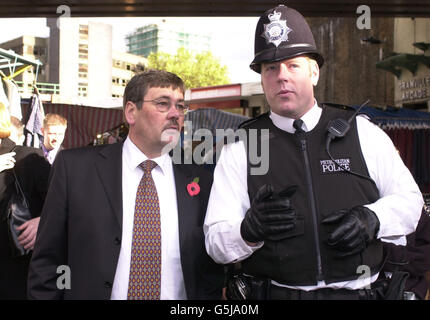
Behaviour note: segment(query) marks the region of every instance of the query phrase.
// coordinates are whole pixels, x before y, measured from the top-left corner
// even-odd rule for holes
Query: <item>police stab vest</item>
[[[383,260],[382,245],[380,240],[373,240],[363,252],[339,259],[339,252],[326,244],[327,238],[335,226],[321,224],[322,220],[337,210],[350,208],[375,202],[379,197],[378,189],[373,181],[342,172],[329,157],[325,149],[327,127],[330,120],[338,118],[350,119],[353,111],[323,106],[322,115],[316,127],[311,131],[300,134],[291,134],[276,127],[267,114],[246,123],[242,126],[250,138],[249,130],[269,129],[268,139],[258,139],[244,143],[249,148],[249,143],[257,143],[257,149],[261,150],[260,143],[269,143],[269,168],[267,174],[261,175],[251,174],[252,164],[248,158],[248,191],[251,203],[257,192],[263,184],[272,184],[276,193],[292,185],[297,185],[298,189],[292,197],[292,204],[297,214],[296,228],[284,235],[281,241],[265,241],[263,246],[242,262],[242,268],[246,274],[269,278],[283,284],[294,286],[316,285],[318,280],[323,280],[327,283],[361,279],[363,270],[369,270],[372,275],[380,270]],[[369,173],[362,154],[358,136],[356,119],[345,137],[333,140],[330,147],[330,152],[335,161],[343,168],[368,177]]]

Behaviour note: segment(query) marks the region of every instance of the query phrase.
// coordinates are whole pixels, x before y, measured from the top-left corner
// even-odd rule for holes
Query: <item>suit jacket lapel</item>
[[[122,203],[122,151],[123,143],[115,143],[117,144],[108,145],[100,151],[98,160],[95,164],[96,170],[106,192],[106,196],[115,215],[118,223],[122,230],[122,212],[123,208]]]
[[[1,139],[0,150],[0,154],[8,153],[12,151],[16,146],[16,145],[13,141],[8,138],[3,138],[5,139]]]
[[[177,197],[178,219],[179,234],[181,255],[182,256],[184,245],[185,235],[187,231],[189,232],[190,221],[189,221],[191,217],[195,216],[195,213],[190,210],[198,210],[198,207],[192,204],[194,199],[189,195],[187,190],[187,186],[192,180],[192,172],[187,168],[190,166],[173,164],[173,168],[175,180],[176,192]]]

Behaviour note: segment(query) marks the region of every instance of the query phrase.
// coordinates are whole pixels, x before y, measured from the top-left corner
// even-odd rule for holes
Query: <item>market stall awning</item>
[[[203,108],[194,110],[188,112],[185,117],[185,121],[192,121],[192,131],[193,133],[197,130],[202,128],[210,130],[215,137],[216,135],[216,129],[231,129],[236,130],[241,123],[249,119],[249,117],[241,115],[223,111],[218,109],[212,108]]]
[[[424,129],[430,129],[430,113],[421,111],[414,110],[403,108],[387,107],[386,109],[382,109],[371,107],[363,107],[360,112],[367,115],[371,120],[379,126],[383,128],[393,127],[394,128]]]

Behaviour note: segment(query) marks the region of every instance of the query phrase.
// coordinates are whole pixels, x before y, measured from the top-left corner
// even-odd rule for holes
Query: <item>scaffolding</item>
[[[10,50],[5,50],[0,48],[0,70],[1,76],[5,79],[12,79],[22,73],[29,68],[34,67],[35,78],[34,79],[34,83],[35,85],[38,75],[39,69],[43,64],[38,60],[31,60],[15,53],[14,51]]]

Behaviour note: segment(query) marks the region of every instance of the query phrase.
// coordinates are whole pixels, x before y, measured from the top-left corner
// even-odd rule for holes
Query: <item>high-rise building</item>
[[[183,47],[188,50],[196,52],[211,51],[211,36],[207,34],[203,34],[190,30],[186,30],[184,26],[179,24],[175,24],[164,20],[160,23],[147,25],[143,27],[138,28],[133,32],[126,36],[126,43],[128,48],[128,52],[146,57],[153,52],[162,52],[171,54],[175,54],[179,48]]]
[[[74,98],[78,96],[90,98],[111,97],[112,93],[112,25],[95,22],[85,22],[84,20],[76,18],[64,18],[60,19],[52,18],[47,18],[47,24],[50,28],[49,63],[49,76],[50,82],[59,83],[61,96],[64,98]]]
[[[96,100],[111,98],[121,98],[126,84],[131,78],[138,64],[146,65],[146,58],[128,53],[112,51],[112,25],[88,21],[81,19],[70,18],[58,20],[59,19],[47,19],[47,23],[50,28],[49,62],[49,81],[59,84],[61,96],[65,99],[69,98],[73,99],[78,96]]]

